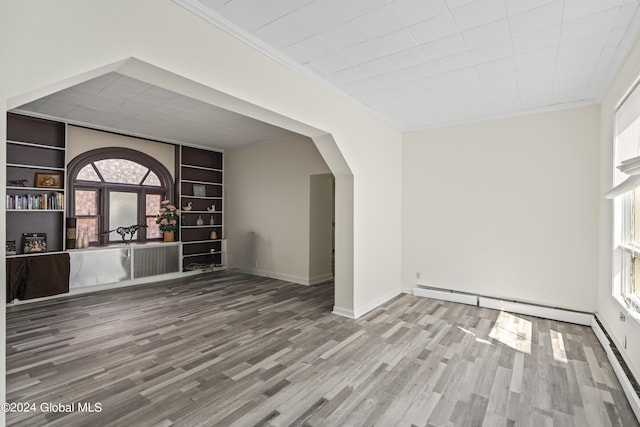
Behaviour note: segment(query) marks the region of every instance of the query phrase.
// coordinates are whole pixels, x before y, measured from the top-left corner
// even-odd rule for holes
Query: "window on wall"
[[[162,238],[162,233],[155,221],[162,200],[171,199],[173,184],[170,173],[160,162],[145,154],[132,149],[110,147],[91,151],[78,156],[69,165],[70,197],[71,210],[77,219],[77,231],[87,233],[90,244],[99,245],[122,241],[122,237],[114,231],[118,227],[140,224],[146,226],[138,229],[132,240],[140,242]]]
[[[614,180],[618,185],[608,193],[606,197],[614,199],[615,234],[614,265],[616,271],[614,282],[614,294],[632,311],[640,313],[640,89],[636,83],[617,106],[615,116],[615,154],[614,163],[617,169]]]

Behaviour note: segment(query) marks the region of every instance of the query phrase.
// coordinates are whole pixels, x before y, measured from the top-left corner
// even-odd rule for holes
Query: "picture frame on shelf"
[[[47,251],[47,244],[46,233],[23,233],[23,253],[27,254],[32,253],[42,253]]]
[[[205,185],[201,184],[193,184],[193,195],[196,197],[206,197],[206,189]]]
[[[61,173],[44,173],[36,172],[34,180],[34,187],[38,188],[42,188],[63,189],[63,181]]]
[[[16,241],[14,240],[7,240],[6,243],[6,255],[14,255],[17,253],[16,248]]]

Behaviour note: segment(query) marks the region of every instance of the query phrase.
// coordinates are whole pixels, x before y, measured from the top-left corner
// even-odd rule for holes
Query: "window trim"
[[[164,199],[172,199],[174,194],[174,183],[172,175],[164,165],[154,158],[142,152],[133,149],[122,147],[105,147],[91,150],[80,154],[70,161],[68,165],[68,202],[70,216],[75,216],[75,190],[98,190],[98,224],[99,232],[98,243],[92,242],[92,246],[101,246],[118,242],[109,240],[109,234],[102,234],[104,227],[108,227],[108,220],[103,214],[109,207],[109,191],[114,190],[137,192],[138,196],[138,220],[146,224],[146,194],[159,194]],[[161,182],[161,186],[149,186],[135,184],[109,183],[102,181],[77,181],[77,176],[81,169],[85,166],[94,162],[107,159],[126,159],[140,164],[156,174]],[[146,228],[138,231],[136,242],[160,241],[161,238],[146,239]],[[96,171],[102,180],[103,179],[99,171]],[[146,179],[148,172],[142,181]]]

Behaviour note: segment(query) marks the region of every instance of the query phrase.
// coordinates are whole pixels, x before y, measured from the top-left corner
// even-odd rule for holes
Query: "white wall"
[[[106,147],[121,147],[133,149],[150,155],[164,165],[174,178],[175,176],[175,147],[174,145],[120,135],[112,133],[95,130],[74,126],[68,126],[67,131],[67,158],[68,162],[72,160],[78,155],[91,150]]]
[[[598,280],[597,284],[598,298],[598,316],[628,364],[635,377],[640,380],[640,323],[627,315],[624,322],[619,320],[619,313],[627,314],[627,309],[612,296],[612,283],[620,265],[612,263],[613,235],[613,220],[612,215],[613,201],[599,197],[599,208],[600,218],[599,225]],[[614,108],[623,95],[640,75],[640,43],[637,43],[628,57],[606,94],[601,105],[600,162],[600,170],[599,195],[601,196],[612,187],[614,174],[613,163],[614,141]],[[624,344],[626,336],[627,345],[626,350]]]
[[[596,293],[597,256],[598,176],[599,110],[596,106],[410,133],[404,136],[403,153],[403,288],[412,288],[416,282],[416,271],[421,274],[420,283],[435,287],[592,312],[597,308]]]
[[[311,195],[310,176],[329,173],[329,169],[311,140],[304,137],[295,137],[284,140],[255,144],[242,149],[225,151],[225,230],[227,242],[228,267],[271,277],[276,277],[308,285],[314,279],[310,275],[310,199]]]

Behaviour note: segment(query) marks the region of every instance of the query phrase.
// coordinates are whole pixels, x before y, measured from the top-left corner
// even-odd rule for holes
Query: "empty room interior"
[[[109,2],[8,0],[0,3],[0,133],[4,134],[1,222],[5,245],[0,358],[2,406],[0,424],[18,426],[134,425],[139,426],[640,426],[640,236],[640,122],[640,0],[113,0]]]

